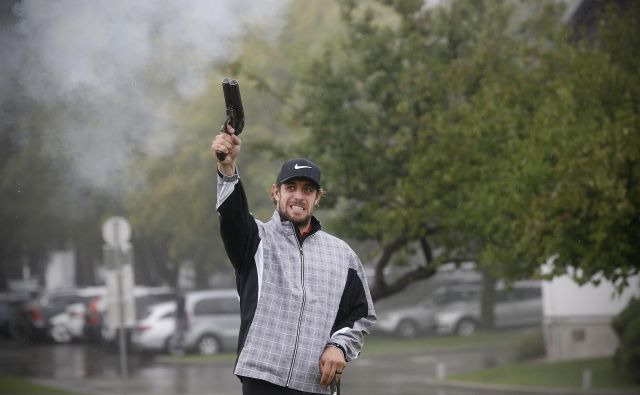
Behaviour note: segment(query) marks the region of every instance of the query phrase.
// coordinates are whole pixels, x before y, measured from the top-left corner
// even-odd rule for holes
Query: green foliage
[[[633,381],[640,384],[640,299],[632,298],[626,308],[619,313],[612,321],[612,326],[620,342],[615,354],[614,359],[616,367],[622,371],[626,372]]]
[[[518,362],[519,361],[535,360],[544,357],[546,353],[543,331],[541,327],[537,327],[530,330],[524,331],[517,341],[514,346],[514,360]]]
[[[561,6],[558,2],[528,3],[524,12],[515,2],[487,1],[479,2],[453,1],[446,7],[423,9],[404,2],[383,1],[379,4],[343,2],[342,14],[348,29],[346,36],[327,45],[325,54],[310,64],[302,79],[306,83],[304,121],[310,133],[300,146],[320,162],[340,213],[336,225],[342,234],[355,238],[378,240],[384,258],[412,241],[420,241],[427,251],[436,251],[429,264],[475,260],[499,278],[513,279],[534,276],[541,262],[556,254],[554,274],[562,273],[570,266],[582,268],[581,282],[590,281],[598,272],[617,282],[638,270],[640,223],[637,174],[639,170],[640,126],[638,119],[638,25],[632,17],[612,9],[595,25],[604,32],[594,41],[576,44],[560,20]],[[388,264],[381,258],[379,266]]]
[[[600,272],[615,282],[638,269],[640,223],[637,174],[639,169],[640,131],[638,120],[639,74],[637,67],[629,67],[629,62],[640,55],[633,45],[623,52],[620,46],[630,44],[629,40],[637,40],[638,26],[633,17],[621,15],[612,9],[600,25],[604,32],[593,44],[574,47],[559,44],[539,70],[541,79],[536,80],[538,92],[529,98],[530,121],[519,131],[522,137],[510,142],[514,150],[509,163],[500,169],[496,175],[518,189],[505,192],[505,199],[523,204],[514,211],[497,210],[496,220],[517,226],[497,235],[509,244],[490,243],[485,254],[488,259],[505,262],[525,261],[531,266],[554,254],[559,254],[554,264],[560,273],[569,266],[581,267],[582,273],[581,282],[589,281]],[[497,196],[508,186],[497,184],[488,196]]]
[[[282,158],[307,154],[321,165],[328,195],[322,203],[326,227],[346,238],[377,242],[376,287],[386,296],[416,279],[431,275],[434,267],[443,262],[477,261],[497,278],[513,279],[535,275],[542,261],[555,254],[555,274],[562,274],[570,265],[581,269],[583,283],[600,273],[624,287],[626,275],[639,271],[640,228],[639,157],[640,153],[639,70],[640,40],[637,5],[621,14],[613,7],[593,25],[599,30],[587,43],[572,39],[559,18],[562,13],[560,2],[450,1],[446,7],[424,8],[422,1],[372,1],[311,2],[293,1],[281,37],[269,37],[259,30],[247,32],[238,60],[212,73],[210,90],[195,102],[174,104],[182,130],[173,151],[160,157],[139,156],[135,170],[147,175],[124,204],[101,192],[69,186],[64,155],[50,155],[44,138],[48,121],[56,117],[56,106],[7,115],[1,124],[0,201],[2,276],[19,268],[23,256],[44,255],[51,247],[74,243],[91,262],[100,256],[99,223],[109,214],[129,215],[133,223],[137,266],[157,282],[168,282],[177,263],[193,259],[201,275],[228,266],[218,233],[215,210],[215,163],[207,148],[224,116],[219,82],[224,74],[240,79],[247,120],[240,170],[254,214],[259,218],[268,218],[273,208],[266,194]],[[418,255],[424,260],[412,273],[389,285],[383,277],[387,265],[407,266]]]
[[[47,108],[24,99],[19,93],[5,102],[0,123],[0,224],[0,289],[7,287],[6,280],[22,277],[23,264],[35,270],[46,258],[49,250],[64,247],[67,241],[72,241],[76,234],[72,225],[78,218],[77,213],[88,204],[77,204],[69,192],[68,165],[67,158],[55,152],[56,147],[47,134],[48,130],[42,126],[48,124],[55,115],[55,106]],[[12,107],[29,108],[30,112],[5,110]],[[21,92],[17,86],[15,92]]]

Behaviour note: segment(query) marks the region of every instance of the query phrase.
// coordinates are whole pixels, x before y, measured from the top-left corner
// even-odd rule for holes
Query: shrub
[[[544,357],[546,353],[543,332],[541,327],[525,331],[517,340],[514,349],[514,359],[517,361],[522,361],[535,359]]]
[[[619,345],[614,356],[614,361],[617,368],[627,373],[634,382],[640,383],[640,299],[632,298],[627,307],[618,314],[612,321],[612,326],[620,341]]]

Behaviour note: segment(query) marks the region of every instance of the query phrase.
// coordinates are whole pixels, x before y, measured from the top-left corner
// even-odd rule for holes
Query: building
[[[612,356],[620,342],[611,326],[612,319],[622,310],[626,307],[632,297],[640,298],[640,276],[635,276],[629,279],[629,285],[621,292],[617,292],[615,286],[610,282],[604,280],[597,286],[591,283],[580,286],[569,274],[543,282],[542,288],[543,304],[543,327],[547,357],[550,360],[560,360],[595,357]],[[549,273],[552,265],[546,264],[543,268],[543,272]]]

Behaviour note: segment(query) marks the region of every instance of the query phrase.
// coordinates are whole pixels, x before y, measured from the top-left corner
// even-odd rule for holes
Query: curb
[[[516,394],[521,395],[574,395],[578,394],[583,395],[636,395],[639,393],[634,389],[625,390],[609,389],[596,389],[584,390],[576,388],[560,388],[538,387],[493,384],[474,382],[466,382],[450,380],[429,380],[429,384],[435,387],[444,389],[451,388],[480,391],[496,395]]]

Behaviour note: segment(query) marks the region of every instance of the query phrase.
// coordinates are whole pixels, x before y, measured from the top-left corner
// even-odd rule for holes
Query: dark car
[[[21,313],[22,307],[26,301],[26,298],[8,294],[0,294],[0,337],[10,339],[17,338],[21,332],[20,327],[22,323]]]
[[[51,318],[65,312],[68,305],[76,303],[85,303],[92,298],[100,295],[104,295],[105,291],[104,287],[91,287],[87,288],[59,290],[49,291],[45,291],[22,307],[22,314],[23,324],[21,328],[22,334],[26,339],[33,340],[52,340],[56,341],[56,332],[55,328],[51,323]]]

